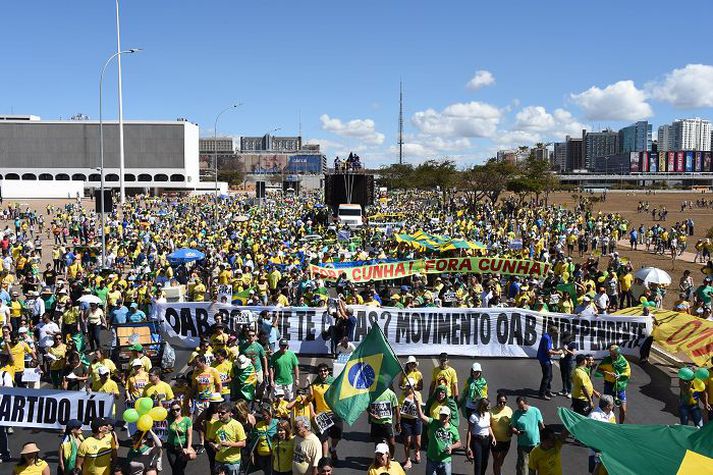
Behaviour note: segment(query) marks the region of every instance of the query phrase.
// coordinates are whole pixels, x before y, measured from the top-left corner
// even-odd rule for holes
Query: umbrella
[[[85,302],[89,304],[93,303],[100,304],[101,304],[101,299],[95,295],[88,294],[83,296],[78,299],[79,302]]]
[[[205,254],[195,249],[187,248],[178,249],[167,256],[170,263],[174,264],[178,264],[191,262],[204,259],[205,258]]]
[[[237,215],[235,219],[236,222],[244,222],[249,220],[250,218],[249,216],[245,215]]]
[[[669,285],[672,281],[670,276],[668,273],[661,269],[653,267],[643,267],[635,273],[635,277],[647,283],[652,283],[664,285]]]

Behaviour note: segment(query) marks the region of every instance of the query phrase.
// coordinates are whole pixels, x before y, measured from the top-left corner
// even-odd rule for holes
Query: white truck
[[[363,211],[361,205],[357,204],[340,204],[337,211],[337,216],[340,226],[345,224],[351,228],[356,228],[363,225]]]

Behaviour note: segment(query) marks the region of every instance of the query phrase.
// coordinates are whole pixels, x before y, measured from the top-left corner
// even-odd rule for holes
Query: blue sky
[[[563,139],[565,133],[580,134],[582,128],[619,127],[638,119],[649,119],[656,126],[681,117],[713,117],[713,63],[710,32],[700,20],[713,18],[713,1],[696,0],[674,5],[669,1],[514,1],[492,2],[468,1],[259,1],[122,0],[122,48],[141,47],[145,51],[123,58],[125,119],[174,119],[182,116],[201,125],[201,135],[212,135],[216,114],[236,100],[244,105],[221,116],[218,129],[221,135],[259,135],[280,126],[279,134],[296,135],[301,114],[303,137],[320,143],[330,157],[356,149],[370,167],[396,160],[399,78],[404,81],[406,160],[415,163],[431,158],[451,157],[463,165],[480,162],[502,148]],[[34,114],[46,119],[66,118],[79,112],[98,118],[98,80],[102,63],[116,50],[114,0],[33,1],[7,0],[0,4],[0,114]],[[105,79],[105,118],[116,118],[116,65],[111,65]]]

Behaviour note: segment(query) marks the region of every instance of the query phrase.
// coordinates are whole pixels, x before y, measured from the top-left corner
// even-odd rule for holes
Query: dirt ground
[[[694,246],[698,239],[704,238],[708,229],[713,226],[713,208],[695,208],[695,200],[703,198],[709,200],[713,199],[713,193],[687,192],[663,192],[657,191],[654,195],[643,192],[607,192],[606,201],[595,203],[594,210],[604,213],[618,213],[630,221],[630,225],[638,228],[641,224],[650,227],[658,223],[669,228],[676,223],[690,218],[694,219],[694,235],[688,238],[688,251],[695,253]],[[678,283],[685,269],[689,269],[696,285],[700,284],[704,276],[701,270],[703,264],[688,262],[678,259],[674,263],[669,256],[656,255],[639,250],[633,251],[629,249],[628,236],[624,236],[628,239],[626,247],[619,245],[618,250],[622,256],[629,258],[635,270],[645,265],[658,267],[671,274],[672,284],[664,302],[664,307],[671,309],[678,295]],[[550,202],[562,204],[570,208],[573,206],[574,200],[571,193],[562,192],[550,195]],[[665,222],[652,220],[651,210],[665,207],[669,211]],[[649,201],[649,213],[637,213],[638,201]],[[694,208],[680,212],[681,203],[685,200],[694,200]]]
[[[695,200],[700,198],[713,199],[713,193],[703,194],[699,192],[659,192],[653,193],[625,191],[627,192],[609,192],[605,201],[594,204],[594,210],[606,213],[619,213],[629,220],[632,226],[646,225],[648,228],[659,221],[652,221],[651,213],[637,213],[638,201],[648,201],[651,209],[655,208],[660,209],[664,206],[669,211],[667,221],[661,224],[668,226],[685,219],[692,218],[695,223],[695,234],[688,239],[689,245],[688,250],[695,253],[693,246],[698,239],[704,238],[708,229],[713,226],[713,208],[695,208],[681,212],[679,208],[683,200]],[[630,259],[635,269],[645,266],[655,266],[665,270],[671,274],[673,283],[664,301],[664,307],[671,308],[677,297],[678,282],[685,269],[690,269],[697,286],[703,278],[701,271],[702,265],[678,259],[674,263],[670,258],[641,251],[630,251],[628,245],[618,247],[621,255]],[[46,206],[51,203],[56,206],[62,206],[69,201],[65,199],[49,200],[4,200],[3,207],[18,202],[22,208],[30,207],[46,215]],[[571,209],[576,202],[570,192],[559,192],[550,195],[549,199],[551,203],[561,204]],[[83,199],[83,207],[94,208],[94,202],[90,199]],[[51,250],[52,243],[48,238],[43,246],[47,251]],[[50,261],[47,257],[51,252],[43,252],[44,260]]]

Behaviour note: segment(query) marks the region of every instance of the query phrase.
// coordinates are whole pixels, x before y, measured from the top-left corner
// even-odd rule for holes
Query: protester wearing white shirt
[[[603,394],[600,398],[599,403],[599,407],[590,413],[589,418],[597,421],[616,424],[616,416],[613,410],[614,408],[614,400],[612,396]],[[601,463],[599,459],[599,454],[593,450],[590,450],[589,461],[589,469],[590,473],[597,473],[593,470]]]

